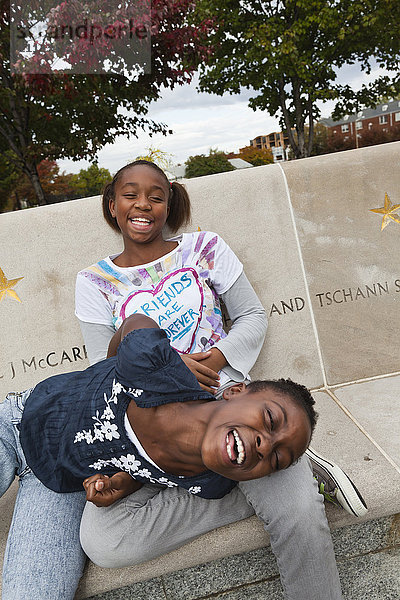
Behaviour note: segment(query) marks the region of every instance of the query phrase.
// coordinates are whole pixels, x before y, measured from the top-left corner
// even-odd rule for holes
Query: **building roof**
[[[252,167],[253,165],[246,161],[240,158],[234,158],[232,159],[228,159],[228,162],[236,169],[240,169]]]
[[[170,180],[175,180],[180,179],[185,177],[186,166],[184,165],[172,165],[165,171],[167,176]]]
[[[400,100],[392,100],[390,102],[376,106],[376,108],[364,108],[357,112],[357,116],[355,113],[351,115],[346,115],[339,120],[335,121],[330,118],[321,119],[319,122],[327,127],[331,127],[337,125],[341,125],[350,122],[376,117],[381,115],[400,111]]]

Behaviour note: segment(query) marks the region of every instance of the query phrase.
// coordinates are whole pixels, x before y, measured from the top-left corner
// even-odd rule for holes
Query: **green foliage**
[[[229,162],[224,153],[215,149],[210,149],[208,157],[204,154],[194,156],[190,156],[185,163],[186,167],[185,177],[190,178],[212,174],[235,170],[233,166]]]
[[[81,197],[86,197],[98,195],[102,193],[104,186],[112,180],[112,176],[107,168],[99,168],[98,163],[94,163],[86,169],[81,169],[79,173],[71,176],[70,185],[73,190]]]
[[[399,78],[381,77],[357,94],[348,86],[340,86],[335,82],[337,69],[344,65],[358,62],[364,71],[370,72],[374,59],[382,66],[398,70],[400,63],[398,25],[400,21],[400,3],[396,0],[249,0],[219,0],[217,4],[211,0],[198,0],[198,18],[213,15],[216,25],[209,39],[216,51],[201,68],[200,89],[221,95],[226,92],[240,93],[242,86],[256,91],[250,102],[251,108],[265,110],[272,115],[279,115],[282,128],[287,131],[290,145],[296,158],[310,155],[313,142],[313,127],[320,114],[316,101],[341,100],[338,110],[345,111],[361,102],[366,106],[378,96],[400,88]],[[309,128],[308,144],[305,138],[305,125]]]
[[[1,174],[0,183],[0,190],[2,195],[3,201],[0,205],[0,212],[8,210],[16,210],[37,205],[37,195],[30,179],[23,173],[18,172],[11,163],[8,170],[2,168],[8,153],[6,152],[0,158],[0,170]],[[37,171],[43,193],[47,204],[55,203],[77,198],[82,197],[82,192],[73,185],[72,180],[76,175],[61,173],[59,167],[55,161],[43,160],[37,165]]]

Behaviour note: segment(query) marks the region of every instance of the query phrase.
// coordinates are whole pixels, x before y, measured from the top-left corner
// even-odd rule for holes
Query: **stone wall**
[[[393,206],[400,203],[400,142],[275,165],[271,165],[194,179],[186,182],[194,207],[192,229],[214,230],[224,237],[241,259],[268,313],[270,323],[267,341],[254,371],[256,377],[290,377],[314,388],[399,372],[400,338],[396,331],[400,302],[400,271],[398,257],[400,246],[400,210],[389,212]],[[0,357],[0,394],[26,388],[49,376],[65,371],[84,368],[87,364],[83,342],[74,312],[74,284],[77,271],[105,256],[120,251],[122,241],[103,221],[99,198],[94,197],[59,204],[0,215],[1,256],[0,305],[2,349]],[[387,213],[373,213],[371,209],[384,209],[386,196]],[[388,225],[381,231],[383,219]]]

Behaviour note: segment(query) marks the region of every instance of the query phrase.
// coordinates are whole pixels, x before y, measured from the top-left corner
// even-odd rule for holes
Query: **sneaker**
[[[306,453],[312,463],[314,477],[317,481],[319,486],[319,490],[324,496],[327,501],[341,507],[349,513],[358,517],[364,516],[368,509],[365,502],[360,493],[354,484],[341,468],[331,461],[326,459],[317,453],[311,448],[307,448]]]

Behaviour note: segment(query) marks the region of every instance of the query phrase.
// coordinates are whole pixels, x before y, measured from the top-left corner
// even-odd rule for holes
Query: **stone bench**
[[[371,565],[365,557],[391,548],[391,565],[399,565],[397,530],[400,510],[400,407],[398,400],[400,385],[400,337],[397,331],[400,313],[400,210],[390,213],[390,205],[400,204],[400,142],[200,178],[186,182],[194,208],[192,229],[216,230],[238,254],[267,311],[270,320],[266,342],[252,374],[253,378],[289,377],[312,388],[320,416],[313,443],[316,450],[338,462],[356,482],[370,509],[361,522],[335,507],[327,507],[328,518],[337,540],[339,557],[362,556],[365,585],[373,586]],[[74,282],[77,271],[104,256],[120,251],[121,241],[103,221],[98,197],[0,215],[2,250],[0,266],[7,280],[20,279],[5,290],[0,303],[3,342],[0,363],[0,382],[2,397],[9,391],[24,389],[44,378],[63,371],[86,368],[87,362],[79,327],[74,316]],[[230,555],[242,553],[249,564],[258,564],[269,539],[256,517],[208,533],[178,551],[137,567],[109,571],[89,564],[77,594],[78,599],[100,594],[102,598],[204,598],[248,585],[263,585],[262,592],[255,588],[248,597],[281,598],[276,581],[276,567],[268,581],[249,580],[251,569],[239,570],[235,580],[231,570],[239,568]],[[3,552],[16,490],[11,489],[0,502],[1,544]],[[393,578],[387,568],[388,595],[367,596],[382,600],[400,598],[400,578]],[[362,598],[360,576],[346,571],[348,598]],[[230,579],[211,588],[204,583],[210,576],[210,560],[218,571],[228,570]],[[132,595],[108,595],[103,592],[151,579],[148,583],[131,588]],[[388,216],[370,210],[385,207],[385,193]],[[352,541],[352,551],[344,549],[344,539]],[[245,591],[234,595],[223,598],[247,598]],[[174,581],[180,581],[181,593],[174,591]]]

